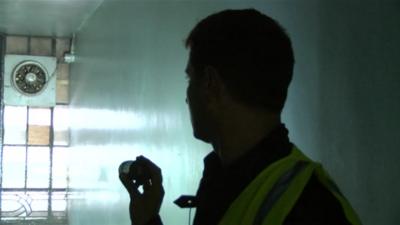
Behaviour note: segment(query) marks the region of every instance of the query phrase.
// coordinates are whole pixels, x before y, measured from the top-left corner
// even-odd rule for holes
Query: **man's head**
[[[205,106],[207,100],[203,98],[196,98],[192,100],[190,95],[199,97],[202,88],[199,81],[209,80],[220,81],[234,100],[250,108],[261,109],[271,113],[280,114],[283,108],[286,99],[288,86],[292,78],[294,59],[291,43],[289,37],[278,23],[269,17],[253,9],[243,10],[226,10],[209,16],[198,23],[189,35],[186,41],[186,46],[191,50],[188,64],[189,80],[197,80],[192,86],[197,86],[194,88],[189,86],[188,94],[189,104],[194,122],[193,113],[208,117],[206,112],[192,112],[195,110],[200,111],[207,109],[200,109]],[[197,124],[205,123],[209,118],[205,118]],[[196,106],[191,106],[197,104],[192,101],[200,103]]]

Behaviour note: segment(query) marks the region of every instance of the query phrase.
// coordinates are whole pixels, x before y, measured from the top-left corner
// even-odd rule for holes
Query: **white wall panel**
[[[322,161],[357,210],[365,225],[382,224],[394,225],[400,223],[396,210],[399,206],[399,196],[396,190],[400,187],[398,158],[399,132],[399,70],[395,63],[399,58],[399,13],[399,6],[396,2],[375,3],[371,0],[364,4],[335,1],[296,3],[273,1],[269,3],[260,1],[245,3],[222,1],[218,3],[206,2],[199,3],[175,1],[129,2],[106,0],[77,36],[77,62],[72,66],[71,97],[72,156],[74,163],[71,169],[71,187],[92,188],[100,187],[104,190],[101,195],[95,192],[82,193],[85,200],[70,201],[70,224],[129,224],[127,207],[128,197],[117,179],[117,169],[120,162],[142,154],[154,160],[163,170],[166,194],[161,212],[165,224],[186,224],[188,213],[173,206],[172,201],[181,194],[193,194],[196,190],[202,169],[202,158],[212,148],[193,139],[185,97],[184,71],[188,53],[183,46],[184,38],[197,21],[209,14],[225,8],[255,7],[277,19],[288,31],[292,38],[296,56],[295,73],[283,117],[290,131],[291,140],[314,159]]]

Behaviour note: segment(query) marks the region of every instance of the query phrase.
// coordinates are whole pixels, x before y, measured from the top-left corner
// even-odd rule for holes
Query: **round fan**
[[[15,88],[21,93],[25,95],[36,95],[42,92],[45,88],[48,81],[48,75],[46,70],[40,63],[33,61],[24,61],[16,66],[12,74],[12,80]]]

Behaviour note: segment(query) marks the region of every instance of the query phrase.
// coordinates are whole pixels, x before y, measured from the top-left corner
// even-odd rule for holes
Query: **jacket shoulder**
[[[346,218],[342,207],[339,201],[319,180],[315,174],[313,174],[310,179],[296,203],[293,207],[289,214],[286,218],[284,224],[287,225],[333,225],[351,225]]]

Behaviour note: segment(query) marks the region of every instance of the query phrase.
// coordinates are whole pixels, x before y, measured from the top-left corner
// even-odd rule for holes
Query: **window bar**
[[[26,190],[30,192],[48,192],[49,190],[49,188],[27,188]],[[22,188],[4,188],[4,191],[9,192],[21,192]],[[67,188],[55,188],[53,189],[52,190],[52,191],[57,192],[63,192],[67,191]],[[76,191],[82,191],[79,189],[75,189],[77,190],[73,189]]]
[[[54,134],[54,107],[50,107],[50,126],[49,133],[50,131],[49,138],[49,145],[50,153],[49,157],[50,162],[49,181],[48,202],[48,218],[52,218],[52,197],[53,189],[52,191],[53,175],[53,154]],[[52,37],[51,42],[51,52],[52,56],[56,56],[56,39]]]
[[[30,108],[31,107],[27,106],[27,110],[26,129],[25,147],[25,174],[24,189],[25,195],[27,191],[28,167],[28,152],[29,134],[29,114]],[[27,38],[27,51],[28,55],[31,55],[31,38],[29,35]]]
[[[49,145],[39,144],[38,145],[34,144],[26,144],[28,145],[22,144],[3,144],[3,146],[18,147],[26,147],[24,146],[33,147],[49,147]],[[54,145],[54,144],[51,146],[56,147],[69,147],[69,145]]]
[[[50,159],[49,157],[50,163],[50,170],[49,179],[48,204],[48,218],[51,218],[52,216],[52,195],[53,189],[52,185],[53,181],[53,152],[54,132],[54,107],[51,107],[50,110],[51,114],[50,115],[50,126],[49,133],[50,131],[49,137]]]
[[[24,188],[25,192],[24,190],[25,194],[27,189],[28,169],[28,152],[29,134],[29,116],[30,108],[31,107],[27,106],[27,110],[26,129],[25,147],[25,173]]]
[[[22,144],[3,144],[4,146],[17,147],[22,147],[26,146],[31,147],[49,147],[49,145],[45,144],[26,144],[28,145]],[[62,145],[58,144],[60,145],[53,145],[53,147],[67,147],[70,145]]]

